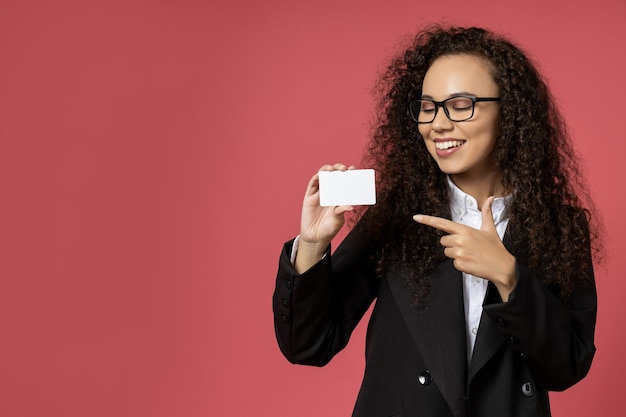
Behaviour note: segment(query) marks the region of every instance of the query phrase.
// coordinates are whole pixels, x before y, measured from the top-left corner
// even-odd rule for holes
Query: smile
[[[455,148],[461,146],[466,141],[462,140],[451,140],[449,141],[439,142],[435,142],[435,145],[438,150],[446,150],[451,148]]]

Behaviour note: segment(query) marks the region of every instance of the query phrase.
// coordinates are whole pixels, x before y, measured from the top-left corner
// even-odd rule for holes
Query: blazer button
[[[284,323],[288,324],[289,322],[289,317],[286,315],[282,315],[282,317],[281,318]]]
[[[432,377],[429,371],[423,371],[419,374],[418,378],[418,382],[422,385],[429,385],[432,381]]]
[[[506,320],[500,317],[496,320],[496,322],[499,327],[505,327],[507,324]]]
[[[508,337],[507,342],[512,345],[517,345],[519,343],[518,339],[513,336],[509,336],[511,337]]]
[[[531,382],[527,382],[522,385],[522,392],[525,396],[530,397],[534,395],[536,391],[536,389],[533,383]]]

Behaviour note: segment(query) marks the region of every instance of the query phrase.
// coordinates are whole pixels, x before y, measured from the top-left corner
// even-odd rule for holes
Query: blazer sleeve
[[[516,286],[507,303],[498,303],[484,306],[484,311],[494,322],[511,347],[523,357],[537,381],[547,389],[558,391],[566,389],[579,381],[588,373],[595,351],[594,336],[597,308],[597,295],[593,276],[587,277],[577,286],[565,303],[558,299],[543,283],[543,273],[529,268],[518,262],[516,269]]]
[[[332,256],[327,256],[303,274],[298,274],[290,261],[290,256],[293,240],[285,243],[280,257],[275,289],[273,296],[274,325],[278,344],[285,357],[292,363],[320,366],[327,364],[333,356],[346,346],[352,332],[376,296],[380,284],[369,259],[365,245],[351,232],[345,239]]]

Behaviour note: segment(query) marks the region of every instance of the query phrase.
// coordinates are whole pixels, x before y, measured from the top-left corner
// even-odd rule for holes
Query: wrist
[[[323,242],[309,242],[299,237],[298,246],[295,256],[294,266],[297,272],[301,274],[303,273],[323,259],[325,253],[328,247],[329,243],[324,244]]]
[[[298,244],[298,254],[302,253],[307,255],[307,257],[320,258],[324,255],[330,243],[331,242],[320,241],[322,242],[311,242],[304,239],[300,236]]]
[[[496,287],[498,290],[502,299],[502,301],[507,302],[510,294],[514,289],[516,284],[515,267],[516,261],[514,256],[510,255],[507,259],[500,278],[496,283]]]

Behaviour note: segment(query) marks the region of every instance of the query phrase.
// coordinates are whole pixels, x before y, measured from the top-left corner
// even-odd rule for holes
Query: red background
[[[589,181],[607,228],[608,263],[598,271],[599,311],[596,360],[587,379],[568,391],[551,396],[556,416],[621,416],[626,361],[622,352],[626,339],[623,304],[625,268],[618,255],[626,250],[623,183],[626,12],[625,0],[572,1],[332,1],[218,1],[168,0],[91,1],[1,0],[0,13],[0,415],[9,417],[140,416],[347,416],[352,408],[363,372],[364,322],[357,330],[348,348],[323,369],[290,365],[280,354],[274,339],[270,301],[281,244],[298,232],[300,203],[307,180],[324,162],[358,163],[367,136],[373,81],[401,40],[428,21],[485,26],[511,36],[538,61],[560,103],[588,173]]]

